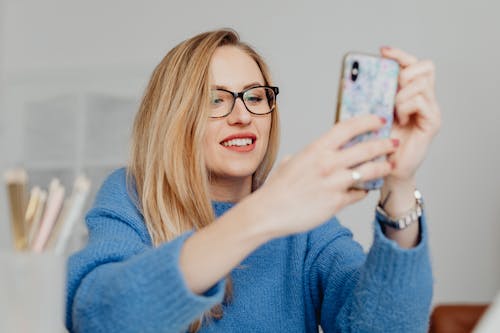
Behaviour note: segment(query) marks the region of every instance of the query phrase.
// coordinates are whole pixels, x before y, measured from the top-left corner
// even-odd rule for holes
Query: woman
[[[385,177],[381,198],[385,202],[381,212],[396,218],[419,208],[414,195],[416,171],[440,125],[440,116],[434,93],[434,70],[431,62],[422,62],[398,49],[382,48],[382,55],[397,60],[402,67],[392,139],[377,140],[341,150],[342,145],[359,134],[380,129],[384,121],[375,116],[356,117],[337,125],[301,152],[281,163],[264,184],[276,157],[278,138],[277,88],[273,87],[268,69],[262,59],[231,30],[219,30],[198,35],[181,43],[170,51],[154,71],[135,121],[129,168],[116,171],[105,181],[86,220],[90,233],[88,246],[70,258],[69,269],[66,326],[73,332],[316,332],[319,324],[327,332],[422,332],[426,330],[432,291],[425,216],[401,230],[384,225],[380,213],[375,222],[375,240],[367,257],[351,235],[333,216],[343,208],[364,198],[367,192],[351,188],[356,182]],[[371,162],[376,156],[389,155],[388,161]]]

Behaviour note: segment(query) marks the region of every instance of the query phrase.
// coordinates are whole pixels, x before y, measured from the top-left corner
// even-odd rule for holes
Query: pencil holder
[[[0,252],[0,332],[9,332],[23,333],[32,332],[51,333],[66,332],[64,325],[64,313],[65,273],[66,261],[65,257],[49,253],[39,254],[28,253]]]

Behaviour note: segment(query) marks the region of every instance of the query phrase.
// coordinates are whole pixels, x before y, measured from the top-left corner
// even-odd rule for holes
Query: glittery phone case
[[[394,102],[398,84],[399,66],[397,62],[393,60],[377,56],[359,53],[348,53],[344,56],[337,106],[337,110],[335,122],[342,121],[358,115],[371,114],[375,114],[386,119],[386,124],[380,131],[363,134],[356,137],[344,146],[348,147],[360,142],[376,138],[385,138],[389,136],[392,125],[393,119]],[[380,188],[383,184],[383,179],[378,179],[365,182],[355,187],[359,189],[372,190]],[[381,157],[377,159],[385,159],[385,157]]]

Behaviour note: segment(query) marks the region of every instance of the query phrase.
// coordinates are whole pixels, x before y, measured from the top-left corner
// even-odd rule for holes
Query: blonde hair
[[[234,46],[242,50],[256,62],[260,69],[267,85],[272,84],[268,67],[260,56],[247,44],[241,42],[237,33],[230,29],[222,29],[197,35],[180,43],[169,52],[158,65],[153,72],[135,120],[133,129],[130,160],[127,170],[129,186],[135,186],[137,193],[137,204],[144,217],[145,223],[154,246],[167,242],[192,229],[197,230],[209,225],[215,218],[210,197],[208,175],[203,155],[203,138],[208,117],[208,106],[210,93],[209,70],[210,61],[216,49],[222,46]],[[263,159],[252,177],[252,191],[258,189],[265,181],[276,159],[279,141],[278,109],[271,112],[271,125],[267,150]],[[197,332],[205,319],[222,317],[222,305],[218,304],[200,318],[191,324],[189,332]],[[225,301],[230,301],[232,294],[232,282],[228,276],[225,293]]]

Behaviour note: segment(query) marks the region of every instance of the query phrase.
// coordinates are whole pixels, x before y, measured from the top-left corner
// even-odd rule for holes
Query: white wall
[[[5,77],[5,67],[4,63],[5,47],[5,36],[4,32],[5,18],[5,11],[4,0],[0,0],[0,155],[0,171],[2,171],[9,166],[10,162],[9,157],[12,154],[7,144],[7,112],[5,109],[5,97],[4,93]],[[6,237],[10,234],[6,221],[7,221],[6,213],[6,206],[5,187],[0,185],[0,212],[2,212],[0,215],[0,249],[6,248],[11,246],[10,238]]]
[[[496,16],[500,9],[499,3],[485,0],[463,3],[448,1],[310,1],[257,1],[237,3],[233,1],[185,1],[174,4],[164,1],[55,1],[26,1],[4,0],[6,8],[0,12],[4,28],[0,40],[0,59],[5,73],[6,91],[20,98],[25,90],[42,95],[52,87],[70,86],[104,92],[111,84],[116,92],[138,98],[153,68],[169,49],[182,40],[196,33],[210,29],[229,26],[238,30],[244,40],[254,45],[268,60],[281,91],[279,98],[283,125],[281,156],[295,152],[329,128],[332,121],[341,57],[346,50],[376,51],[380,45],[396,45],[436,62],[438,74],[437,90],[444,118],[443,128],[419,174],[419,185],[427,202],[436,284],[435,301],[489,301],[500,287],[500,155],[497,151],[498,140],[495,136],[500,120],[497,98],[500,85],[500,70],[497,65],[500,58],[500,25]],[[366,202],[350,208],[340,214],[341,219],[355,231],[356,237],[367,247],[371,240],[371,221],[376,197],[373,193]],[[22,162],[25,157],[16,154],[14,139],[18,137],[22,122],[13,111],[2,109],[2,121],[8,120],[15,126],[0,125],[6,139],[1,144],[3,158],[12,163]],[[4,224],[0,229],[0,241],[6,245],[7,230]]]

